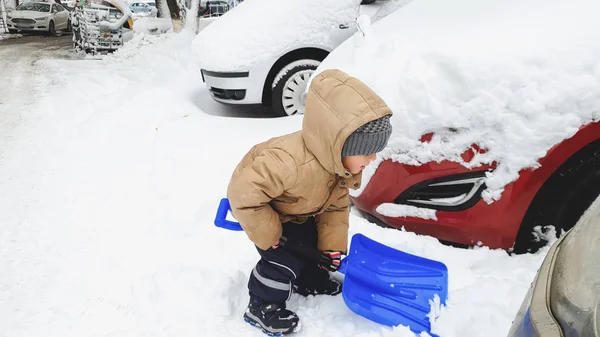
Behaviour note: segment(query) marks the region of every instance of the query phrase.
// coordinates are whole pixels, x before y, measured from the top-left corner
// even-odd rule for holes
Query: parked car
[[[156,7],[154,3],[144,2],[135,2],[130,4],[130,9],[132,12],[134,20],[135,19],[142,17],[156,16],[157,11]]]
[[[30,31],[46,32],[51,35],[55,36],[59,30],[71,31],[71,27],[70,12],[61,5],[53,2],[33,1],[22,3],[9,13],[7,18],[8,20],[7,25],[9,32],[14,33],[21,31]]]
[[[574,7],[568,0],[559,1],[539,12],[531,0],[516,1],[492,0],[481,2],[465,0],[420,0],[413,2],[372,25],[367,39],[348,39],[324,60],[314,74],[329,68],[338,68],[363,80],[387,101],[394,112],[394,138],[376,163],[363,176],[363,187],[350,195],[355,208],[379,224],[435,237],[443,242],[470,247],[480,245],[519,253],[532,252],[546,244],[545,233],[553,227],[558,235],[569,230],[600,193],[600,115],[596,107],[600,88],[592,65],[597,59],[595,39],[600,26],[593,14],[598,4],[596,0],[583,1]],[[570,14],[570,21],[556,24],[554,18]],[[218,88],[218,82],[204,74],[209,84]]]
[[[600,199],[597,199],[570,231],[559,240],[552,245],[527,293],[511,327],[508,337],[557,337],[561,336],[570,337],[600,337]]]
[[[216,21],[202,29],[194,41],[194,48],[201,71],[202,79],[206,84],[212,97],[218,102],[233,105],[259,104],[271,109],[278,116],[302,114],[304,110],[304,98],[302,93],[311,74],[325,57],[342,42],[357,31],[356,19],[359,14],[374,15],[383,4],[390,1],[380,1],[367,5],[360,5],[360,0],[321,1],[317,0],[286,1],[274,0],[262,0],[260,1],[245,1],[230,10]]]

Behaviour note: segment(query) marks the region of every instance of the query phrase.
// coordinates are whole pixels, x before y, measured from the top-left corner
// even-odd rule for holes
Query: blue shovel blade
[[[413,332],[418,333],[426,331],[430,334],[431,325],[427,316],[430,311],[429,301],[438,295],[442,304],[446,303],[448,287],[448,273],[447,268],[443,263],[406,253],[392,248],[377,242],[361,234],[355,234],[352,239],[349,253],[344,262],[345,268],[345,275],[342,294],[346,305],[357,314],[383,325],[392,326],[402,325],[409,326]]]

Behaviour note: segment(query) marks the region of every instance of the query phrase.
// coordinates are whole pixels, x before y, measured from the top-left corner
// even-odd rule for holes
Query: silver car
[[[8,14],[8,20],[7,25],[10,33],[15,33],[18,31],[34,31],[47,32],[51,35],[56,35],[57,30],[63,30],[70,31],[71,27],[70,12],[60,4],[40,1],[22,2],[15,10]]]
[[[600,198],[598,198],[580,219],[574,227],[551,247],[528,292],[509,332],[509,337],[530,337],[534,336],[545,337],[563,336],[570,337],[600,337]]]

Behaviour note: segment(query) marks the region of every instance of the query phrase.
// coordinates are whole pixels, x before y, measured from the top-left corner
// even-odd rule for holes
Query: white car
[[[214,99],[224,104],[243,105],[259,104],[272,109],[275,114],[281,116],[300,114],[304,113],[304,88],[311,75],[323,59],[334,49],[358,30],[356,20],[363,13],[372,18],[382,18],[382,10],[389,12],[398,7],[400,3],[410,1],[376,1],[375,3],[361,5],[361,0],[302,0],[292,1],[270,0],[246,0],[203,29],[194,40],[193,47],[201,72],[202,78]]]
[[[43,2],[33,1],[31,2],[23,2],[13,11],[8,16],[8,20],[7,25],[10,33],[15,33],[18,31],[34,31],[47,32],[52,35],[56,35],[57,30],[65,30],[70,31],[71,27],[70,12],[61,5],[53,2]]]
[[[137,19],[143,17],[157,17],[158,10],[156,6],[155,2],[137,1],[130,4],[130,9],[133,15],[132,18]]]

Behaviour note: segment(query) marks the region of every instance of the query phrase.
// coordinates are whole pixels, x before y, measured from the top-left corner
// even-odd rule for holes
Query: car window
[[[49,4],[39,3],[26,2],[21,4],[16,8],[16,10],[23,11],[29,11],[46,12],[50,12],[50,6]]]
[[[52,14],[53,13],[57,13],[58,11],[57,5],[53,5],[51,9]]]
[[[59,12],[65,11],[65,9],[62,5],[58,4],[55,4],[55,5],[57,8]]]

